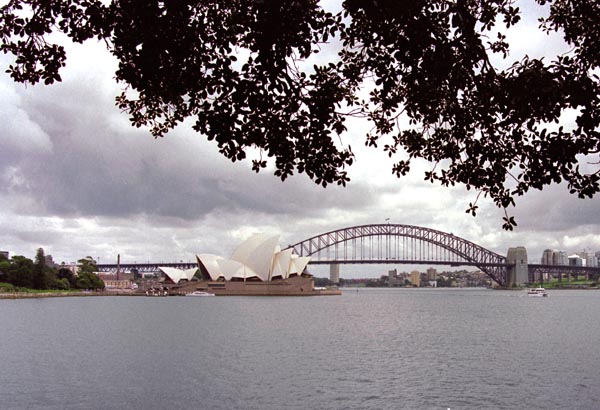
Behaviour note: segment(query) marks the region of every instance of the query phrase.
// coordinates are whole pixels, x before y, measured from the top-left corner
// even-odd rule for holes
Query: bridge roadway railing
[[[313,265],[334,264],[396,264],[419,265],[443,265],[456,267],[463,266],[473,266],[478,267],[482,265],[488,267],[511,268],[513,265],[506,263],[485,263],[465,261],[458,261],[436,260],[431,259],[423,260],[401,259],[375,259],[365,260],[343,259],[317,259],[309,261],[309,264]]]

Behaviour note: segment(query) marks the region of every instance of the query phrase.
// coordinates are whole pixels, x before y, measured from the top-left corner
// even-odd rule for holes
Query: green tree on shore
[[[3,254],[0,254],[0,282],[6,282],[7,272],[9,271],[10,267],[10,262],[7,257]]]
[[[9,266],[6,273],[6,282],[19,287],[33,287],[33,262],[32,260],[20,255],[16,255],[11,258]]]
[[[76,278],[72,271],[68,268],[63,266],[58,269],[57,274],[57,278],[61,283],[61,288],[64,288],[66,286],[67,290],[69,288],[75,288],[76,286]]]
[[[78,260],[78,272],[76,280],[76,284],[79,289],[104,289],[105,285],[103,281],[99,277],[97,274],[98,270],[95,260],[90,256],[86,256],[88,257]]]
[[[86,257],[78,260],[78,274],[83,273],[81,272],[88,273],[94,273],[98,271],[98,270],[96,262],[90,255]]]
[[[46,289],[49,282],[47,276],[47,269],[45,255],[43,248],[39,248],[36,254],[35,263],[33,267],[32,278],[32,288],[37,289]]]
[[[0,282],[4,282],[17,287],[35,289],[41,290],[46,289],[59,289],[63,290],[72,289],[104,289],[105,285],[97,274],[97,269],[96,262],[89,256],[79,260],[79,272],[76,276],[68,269],[64,267],[57,272],[54,268],[47,266],[44,250],[40,248],[36,252],[35,262],[28,258],[18,255],[14,256],[9,260],[5,258],[0,259]]]

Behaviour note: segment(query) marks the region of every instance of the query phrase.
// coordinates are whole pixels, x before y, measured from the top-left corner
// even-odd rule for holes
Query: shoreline
[[[88,292],[84,291],[74,291],[70,292],[42,292],[38,293],[18,292],[12,292],[0,293],[0,299],[30,299],[41,298],[64,297],[87,297],[94,296],[92,297],[105,296],[144,296],[146,295],[143,293],[126,292],[114,291]]]
[[[33,299],[42,298],[65,297],[85,297],[118,296],[148,296],[143,292],[121,291],[71,291],[67,292],[41,292],[37,293],[19,292],[0,292],[0,300]],[[326,290],[320,290],[314,294],[306,294],[303,296],[315,296],[319,295],[324,296],[335,295],[339,295],[343,293],[341,289],[336,291]],[[547,288],[547,290],[600,290],[600,287],[568,287],[563,287]],[[487,288],[491,290],[510,291],[522,291],[528,288],[509,288],[505,289],[499,288]],[[368,288],[350,287],[346,290],[359,289],[366,289]],[[377,288],[373,287],[367,289],[391,289],[387,287]],[[183,294],[172,294],[168,296],[183,296]],[[447,288],[450,289],[468,289],[466,288]],[[278,296],[292,296],[283,294]],[[266,296],[256,294],[253,296]],[[485,288],[472,288],[475,289],[487,289]]]

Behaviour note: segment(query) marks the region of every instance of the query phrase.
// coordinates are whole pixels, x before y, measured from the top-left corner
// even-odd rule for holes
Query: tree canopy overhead
[[[50,41],[51,33],[62,32],[75,42],[102,39],[119,63],[115,78],[125,87],[116,100],[136,127],[147,126],[157,138],[190,117],[194,122],[194,129],[217,143],[222,154],[234,161],[245,159],[248,148],[258,148],[261,156],[251,161],[256,171],[267,166],[267,158],[273,161],[276,175],[283,179],[295,172],[305,173],[318,184],[346,184],[354,155],[344,140],[347,117],[364,117],[374,126],[365,138],[366,145],[382,147],[394,160],[392,172],[400,178],[409,171],[411,158],[422,158],[433,163],[424,179],[447,186],[460,183],[490,198],[502,209],[514,205],[514,198],[530,190],[565,181],[573,194],[591,198],[599,191],[600,53],[600,2],[594,0],[536,0],[548,13],[540,18],[539,30],[562,35],[572,49],[549,60],[527,57],[511,62],[506,32],[521,20],[518,0],[346,0],[338,14],[328,12],[318,0],[189,0],[167,1],[139,0],[10,0],[1,9],[0,31],[2,51],[16,56],[7,71],[16,82],[51,84],[60,80],[60,69],[67,62],[64,48]],[[553,125],[569,109],[576,114],[575,124]],[[506,213],[504,227],[511,230],[516,221]],[[476,202],[466,211],[476,214]],[[336,45],[337,53],[322,52]],[[494,61],[509,61],[500,68]]]

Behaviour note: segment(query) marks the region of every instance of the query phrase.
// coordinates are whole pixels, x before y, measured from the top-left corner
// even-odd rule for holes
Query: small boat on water
[[[546,288],[540,287],[537,288],[529,289],[527,293],[528,296],[539,297],[546,297],[549,295],[548,294],[545,289]]]
[[[196,291],[189,293],[188,293],[184,296],[193,296],[198,297],[211,296],[215,296],[214,293],[210,293],[203,291],[196,290]]]

